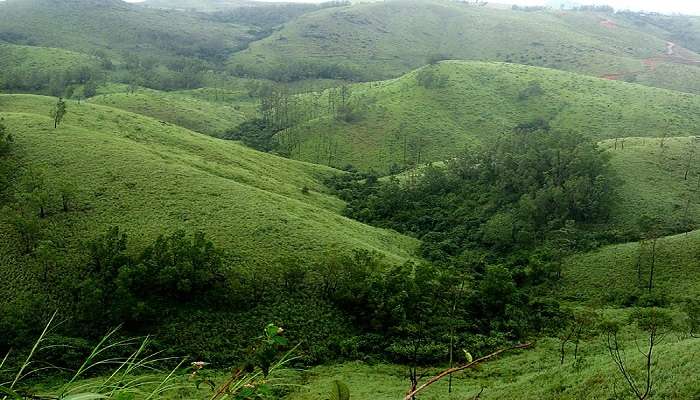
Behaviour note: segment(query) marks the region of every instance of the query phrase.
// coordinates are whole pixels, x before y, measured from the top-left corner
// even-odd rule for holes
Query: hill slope
[[[653,86],[683,85],[682,77],[664,75],[667,71],[655,73],[656,63],[677,63],[681,61],[667,55],[667,31],[660,29],[644,28],[624,16],[600,13],[547,11],[533,12],[502,10],[456,2],[415,0],[365,3],[337,9],[324,10],[305,15],[285,25],[283,29],[260,41],[251,44],[250,48],[234,55],[230,63],[240,69],[274,78],[284,77],[290,68],[314,68],[327,74],[337,74],[361,80],[374,80],[394,77],[425,64],[430,55],[443,54],[453,59],[511,62],[546,67],[618,79],[636,79],[637,74],[645,74],[642,81]],[[678,67],[686,75],[698,76],[700,69],[682,62]],[[685,58],[692,60],[700,60],[696,52],[686,51]]]
[[[700,97],[693,95],[600,79],[548,69],[511,64],[448,61],[413,72],[394,80],[367,84],[359,84],[352,87],[353,101],[364,111],[358,121],[347,123],[327,115],[291,130],[300,140],[300,145],[291,155],[296,158],[338,166],[350,164],[360,168],[386,172],[392,164],[404,165],[445,159],[462,150],[465,145],[512,129],[518,125],[541,119],[548,121],[553,128],[571,130],[588,136],[594,140],[631,136],[686,136],[700,133]],[[437,76],[446,78],[446,83],[440,87],[426,88],[418,82],[421,73],[427,69]],[[332,158],[327,155],[329,147],[333,147]]]
[[[245,45],[252,37],[247,28],[231,24],[214,22],[197,15],[171,10],[150,9],[118,0],[8,0],[0,3],[0,38],[11,43],[62,48],[89,54],[99,50],[113,57],[122,58],[124,52],[159,58],[185,56],[216,56],[215,52],[229,53]]]
[[[1,95],[0,114],[16,139],[16,154],[22,166],[46,169],[49,184],[68,181],[79,187],[76,203],[78,211],[65,214],[57,211],[58,205],[51,207],[51,229],[72,243],[101,234],[110,226],[117,225],[128,231],[137,249],[158,235],[179,229],[204,231],[218,244],[233,251],[244,265],[269,266],[290,256],[312,259],[329,252],[355,248],[374,249],[397,261],[408,258],[416,241],[379,229],[372,228],[340,216],[341,201],[325,193],[320,179],[333,172],[328,169],[256,152],[232,142],[220,141],[165,123],[138,115],[98,105],[70,103],[65,123],[55,131],[48,115],[54,100],[46,97],[19,95]],[[5,225],[2,229],[3,243],[13,243],[14,234]],[[6,256],[15,252],[9,244],[0,250]],[[3,262],[3,273],[15,271]],[[302,193],[303,186],[309,188],[309,194]]]
[[[420,399],[433,400],[449,398],[471,399],[475,398],[513,400],[525,400],[556,399],[560,400],[603,399],[626,390],[626,385],[603,345],[604,338],[596,338],[590,342],[582,343],[580,362],[575,364],[571,359],[561,366],[558,359],[559,342],[551,339],[538,340],[536,348],[513,355],[509,355],[465,372],[455,374],[453,378],[453,392],[449,396],[446,378],[421,393]],[[352,398],[386,400],[399,398],[410,387],[406,367],[393,365],[371,365],[357,362],[330,366],[322,366],[310,370],[303,386],[290,396],[289,400],[310,400],[320,398],[328,393],[334,380],[340,380],[348,384]],[[677,340],[670,336],[658,350],[658,364],[655,370],[655,397],[667,399],[679,399],[694,398],[700,391],[700,386],[696,380],[692,379],[695,356],[700,349],[700,339]],[[642,356],[630,342],[627,349],[634,373],[641,373]],[[441,371],[437,370],[423,371],[426,375],[422,382]]]
[[[134,93],[117,93],[101,95],[90,99],[91,103],[105,105],[158,119],[202,133],[214,136],[220,136],[255,114],[255,105],[251,98],[246,101],[230,104],[226,102],[211,101],[197,95],[191,95],[192,91],[176,92],[165,92],[145,89],[141,89]],[[197,91],[201,92],[206,89]]]

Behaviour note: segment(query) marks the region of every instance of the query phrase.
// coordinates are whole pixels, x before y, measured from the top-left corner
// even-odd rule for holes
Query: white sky
[[[638,11],[653,11],[665,13],[679,13],[695,15],[700,15],[700,0],[574,0],[570,1],[556,0],[496,0],[493,2],[502,3],[516,3],[522,5],[542,5],[565,2],[565,3],[592,4],[610,5],[617,9],[628,9]],[[281,1],[300,2],[319,2],[324,0],[283,0]],[[130,2],[138,2],[143,0],[124,0]]]

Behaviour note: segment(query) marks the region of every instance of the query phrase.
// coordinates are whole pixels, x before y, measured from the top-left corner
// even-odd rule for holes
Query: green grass
[[[175,56],[178,52],[182,54],[195,53],[201,48],[215,44],[224,52],[232,52],[253,38],[246,27],[230,24],[214,22],[201,16],[178,11],[150,9],[117,0],[69,0],[60,2],[45,0],[8,0],[0,3],[0,32],[11,35],[17,43],[61,48],[89,54],[99,49],[116,59],[122,59],[125,52],[163,58]],[[176,42],[178,47],[174,49],[167,44]]]
[[[647,285],[651,263],[651,242],[646,243],[642,250],[641,273],[641,283],[637,278],[637,264],[640,248],[639,243],[634,242],[617,245],[606,246],[588,253],[572,256],[564,263],[562,295],[569,300],[598,304],[624,301],[624,297]],[[690,233],[661,238],[657,243],[653,293],[665,295],[670,301],[680,301],[700,295],[700,283],[696,278],[700,272],[700,262],[697,257],[700,252],[700,231],[694,231]]]
[[[601,143],[601,147],[607,150],[611,157],[611,167],[621,182],[616,187],[619,196],[612,208],[612,224],[625,229],[634,229],[641,215],[660,217],[666,230],[682,225],[684,219],[688,217],[697,225],[700,214],[700,171],[696,160],[700,157],[700,144],[694,137],[666,138],[627,138],[623,140],[608,140]]]
[[[340,216],[342,202],[329,194],[319,180],[335,171],[329,169],[253,151],[233,142],[218,140],[157,120],[99,105],[68,103],[68,116],[56,131],[48,114],[56,99],[27,95],[0,95],[0,114],[15,138],[15,154],[22,166],[46,169],[49,185],[68,180],[78,188],[76,211],[62,214],[57,199],[47,222],[52,238],[60,238],[69,249],[106,231],[110,226],[117,225],[129,233],[132,251],[137,251],[161,234],[179,229],[204,231],[215,243],[237,258],[239,266],[264,269],[273,268],[282,260],[291,257],[312,260],[347,249],[366,248],[385,254],[388,260],[398,262],[410,258],[417,241],[390,232],[370,227]],[[16,291],[32,285],[32,259],[18,253],[15,233],[5,225],[0,227],[0,291]],[[304,186],[309,188],[309,194],[301,193]]]
[[[0,71],[17,70],[25,72],[45,72],[67,70],[80,66],[95,66],[98,62],[96,58],[80,53],[56,48],[38,47],[7,44],[0,42]]]
[[[91,103],[100,104],[140,114],[161,120],[199,132],[218,137],[256,114],[256,105],[253,99],[246,99],[239,103],[230,103],[217,100],[218,94],[212,88],[210,96],[205,96],[207,89],[200,89],[196,91],[166,92],[144,89],[140,89],[134,93],[117,93],[101,95],[90,99]]]
[[[677,66],[678,71],[652,71],[643,63],[644,59],[665,56],[665,41],[674,36],[668,31],[619,15],[585,12],[562,12],[558,11],[526,12],[479,7],[447,1],[419,0],[362,3],[339,9],[323,10],[305,15],[285,25],[283,29],[262,40],[252,43],[249,48],[234,55],[229,62],[233,65],[241,65],[255,72],[272,75],[281,67],[298,62],[309,62],[319,64],[341,64],[353,69],[362,80],[374,80],[394,77],[425,64],[428,56],[435,54],[446,54],[455,59],[511,62],[558,69],[598,76],[647,74],[643,81],[653,86],[697,90],[692,82],[684,81],[683,76],[698,69],[690,66]],[[689,58],[700,59],[697,54],[689,52]],[[612,20],[614,25],[605,25],[605,20]]]
[[[367,170],[371,168],[385,173],[391,164],[402,165],[416,160],[419,152],[422,162],[442,160],[455,154],[470,144],[512,129],[517,125],[539,118],[548,119],[553,128],[574,131],[595,140],[631,136],[685,136],[698,134],[700,125],[700,97],[693,95],[638,85],[600,79],[548,69],[511,64],[452,61],[440,63],[436,68],[438,74],[449,77],[447,86],[428,90],[417,83],[415,71],[397,79],[353,86],[353,96],[368,109],[363,118],[355,123],[340,122],[328,117],[315,120],[294,129],[301,140],[301,147],[292,153],[292,157],[308,161],[329,164],[324,150],[331,142],[338,148],[330,164],[337,167],[349,164]],[[541,94],[521,100],[520,93],[535,82],[543,89]]]
[[[581,345],[582,362],[578,367],[573,364],[572,348],[568,350],[566,363],[561,367],[558,358],[558,341],[553,339],[543,339],[532,349],[509,355],[476,368],[453,376],[453,394],[448,394],[446,378],[427,389],[419,398],[426,400],[449,399],[472,399],[484,388],[481,399],[524,400],[555,399],[559,400],[600,399],[614,398],[615,389],[619,395],[626,389],[625,384],[603,345],[603,338],[596,338]],[[333,380],[341,380],[349,386],[352,398],[380,400],[401,399],[410,386],[407,376],[408,369],[404,366],[379,364],[373,365],[357,362],[312,368],[305,377],[306,385],[286,398],[290,400],[316,400],[328,395]],[[693,399],[700,395],[700,385],[693,375],[700,344],[698,339],[679,340],[671,334],[665,344],[658,348],[655,369],[655,398],[672,399]],[[629,364],[634,366],[634,373],[640,373],[643,360],[632,343],[628,342],[626,347]],[[426,374],[421,382],[438,373],[438,369],[431,368],[419,371]]]

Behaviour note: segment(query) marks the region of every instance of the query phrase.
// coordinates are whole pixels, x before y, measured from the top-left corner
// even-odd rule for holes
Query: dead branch
[[[415,395],[434,383],[449,375],[472,367],[496,357],[504,352],[532,347],[532,343],[524,343],[508,348],[502,349],[490,354],[477,359],[467,364],[447,369],[429,380],[418,388],[409,392],[404,398],[404,400],[411,400]]]

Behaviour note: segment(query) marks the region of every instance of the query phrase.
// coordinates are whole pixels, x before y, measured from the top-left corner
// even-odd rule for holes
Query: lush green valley
[[[700,346],[700,148],[700,17],[614,10],[604,5],[557,9],[441,0],[368,2],[280,3],[228,0],[152,0],[131,4],[120,0],[0,0],[0,400],[310,399],[695,399],[700,393],[695,373]]]

